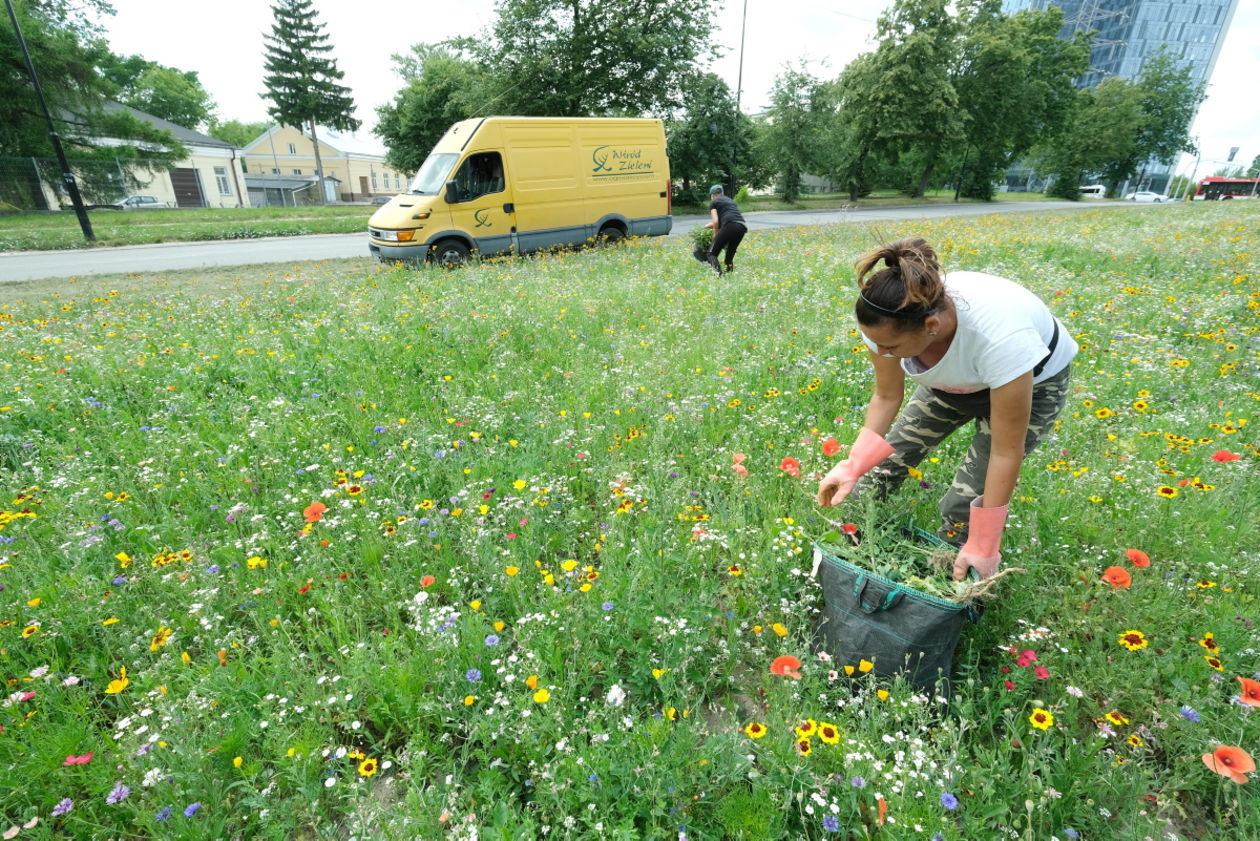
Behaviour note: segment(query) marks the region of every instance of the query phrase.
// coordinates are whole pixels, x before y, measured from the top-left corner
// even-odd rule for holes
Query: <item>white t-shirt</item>
[[[906,375],[917,383],[943,391],[962,394],[1000,387],[1031,370],[1047,355],[1056,319],[1037,296],[1015,282],[982,272],[958,271],[947,274],[943,279],[946,290],[954,304],[958,322],[957,329],[943,358],[928,369],[916,357],[900,360]],[[1054,352],[1033,383],[1042,382],[1061,372],[1077,354],[1078,346],[1063,325],[1059,322],[1059,338]],[[878,352],[876,345],[863,335],[863,340],[873,352]]]

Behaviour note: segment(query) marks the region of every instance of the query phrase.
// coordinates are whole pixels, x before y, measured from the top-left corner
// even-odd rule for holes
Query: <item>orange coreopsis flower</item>
[[[1222,745],[1212,753],[1202,755],[1202,759],[1208,768],[1240,784],[1247,782],[1247,773],[1255,770],[1255,764],[1251,756],[1239,747]]]
[[[830,437],[822,442],[822,451],[825,456],[831,457],[838,453],[840,449],[840,445],[836,438]]]
[[[1144,551],[1137,549],[1127,549],[1125,553],[1128,560],[1137,567],[1142,568],[1149,567],[1151,562],[1149,556]]]
[[[776,675],[787,676],[799,680],[801,677],[799,670],[801,663],[798,658],[791,655],[783,655],[776,658],[772,663],[770,669],[771,673]]]
[[[778,467],[783,471],[794,477],[799,477],[800,473],[800,464],[798,460],[790,456],[784,458]]]
[[[1131,575],[1124,569],[1117,566],[1111,566],[1106,569],[1102,575],[1102,579],[1113,586],[1113,588],[1128,588],[1131,584]]]
[[[1247,678],[1239,676],[1238,679],[1242,687],[1239,698],[1240,702],[1255,707],[1260,707],[1260,682]]]
[[[304,508],[303,515],[307,523],[313,523],[322,519],[323,513],[327,510],[327,506],[321,502],[317,501]]]

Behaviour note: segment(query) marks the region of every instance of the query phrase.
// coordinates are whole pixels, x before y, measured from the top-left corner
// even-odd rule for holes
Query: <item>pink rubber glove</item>
[[[983,580],[995,575],[1001,560],[1000,546],[1010,504],[989,508],[979,507],[983,497],[971,501],[968,537],[966,542],[955,559],[953,573],[954,580],[963,580],[969,567],[975,568]]]
[[[894,448],[881,436],[863,427],[850,449],[848,458],[840,462],[820,481],[817,500],[822,507],[829,507],[840,504],[848,495],[861,477],[894,452]]]

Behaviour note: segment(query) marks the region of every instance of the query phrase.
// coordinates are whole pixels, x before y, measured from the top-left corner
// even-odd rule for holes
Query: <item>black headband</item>
[[[864,290],[859,293],[860,300],[867,306],[879,313],[891,318],[910,321],[915,321],[923,319],[937,312],[937,307],[934,306],[922,311],[916,310],[912,311],[894,310],[887,309],[872,302],[865,296]]]

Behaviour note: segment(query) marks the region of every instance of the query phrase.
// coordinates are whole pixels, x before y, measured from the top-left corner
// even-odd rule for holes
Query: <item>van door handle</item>
[[[514,203],[505,203],[503,206],[503,213],[515,213]]]

